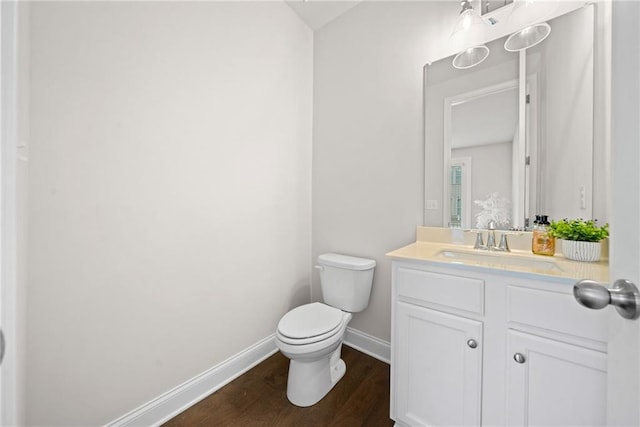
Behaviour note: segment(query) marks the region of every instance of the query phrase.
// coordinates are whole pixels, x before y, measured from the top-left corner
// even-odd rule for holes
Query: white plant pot
[[[568,240],[562,240],[562,252],[565,257],[572,260],[588,262],[600,261],[601,251],[601,242],[572,241]]]

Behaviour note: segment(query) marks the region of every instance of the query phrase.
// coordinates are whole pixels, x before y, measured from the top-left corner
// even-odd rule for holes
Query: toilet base
[[[324,357],[318,360],[313,361],[297,360],[291,360],[289,365],[287,391],[287,398],[293,404],[300,407],[306,407],[314,405],[322,399],[335,385],[344,375],[346,371],[346,364],[340,357],[342,344],[340,344],[335,351]]]

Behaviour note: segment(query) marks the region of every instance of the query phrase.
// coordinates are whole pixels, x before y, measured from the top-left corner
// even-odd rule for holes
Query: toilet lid
[[[283,316],[278,325],[278,331],[285,336],[294,339],[301,339],[313,337],[324,334],[338,328],[341,324],[343,315],[342,311],[324,304],[316,302],[297,307]]]

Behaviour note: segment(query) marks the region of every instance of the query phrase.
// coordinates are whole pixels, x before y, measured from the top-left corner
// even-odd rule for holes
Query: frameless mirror
[[[587,6],[549,21],[552,34],[543,42],[523,52],[525,82],[520,86],[519,72],[520,52],[508,52],[504,49],[505,37],[487,44],[491,54],[481,65],[468,69],[455,69],[449,57],[425,66],[425,225],[476,228],[481,207],[476,201],[483,201],[492,196],[504,201],[507,206],[509,221],[502,224],[504,228],[527,226],[530,218],[540,213],[556,219],[564,217],[592,218],[592,190],[593,186],[594,6]]]

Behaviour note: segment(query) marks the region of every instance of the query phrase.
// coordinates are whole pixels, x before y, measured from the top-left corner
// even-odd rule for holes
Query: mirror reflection
[[[457,69],[452,66],[452,58],[444,58],[425,67],[425,168],[425,225],[468,228],[483,227],[480,203],[491,197],[503,200],[508,220],[500,224],[501,228],[525,228],[536,214],[545,214],[552,218],[575,217],[592,218],[593,165],[594,23],[593,7],[587,6],[548,22],[552,30],[548,38],[539,44],[524,51],[522,61],[524,72],[519,71],[520,52],[506,52],[504,48],[506,37],[487,44],[491,54],[484,62],[470,69]]]
[[[449,213],[447,217],[449,226],[469,228],[473,225],[472,218],[476,218],[482,209],[480,205],[473,201],[485,199],[491,193],[513,200],[513,183],[519,180],[518,161],[512,157],[517,153],[518,135],[518,89],[516,80],[512,80],[451,99],[445,99],[445,115],[451,118],[449,123],[445,125],[445,136],[450,132],[448,136],[450,156],[449,201]],[[516,205],[510,202],[509,219],[517,218],[517,213],[513,212]],[[510,221],[503,225],[509,227]]]

